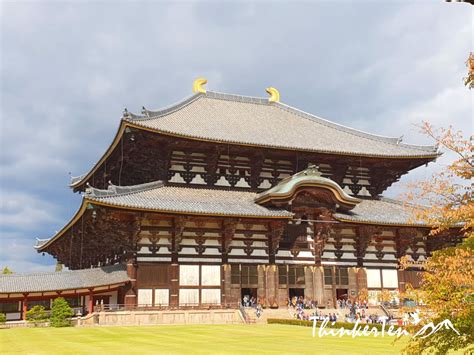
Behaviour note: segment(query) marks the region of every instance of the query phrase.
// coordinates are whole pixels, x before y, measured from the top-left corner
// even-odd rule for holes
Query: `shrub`
[[[0,313],[0,324],[2,324],[6,323],[6,315],[4,313]]]
[[[52,304],[51,315],[51,326],[56,327],[64,327],[71,326],[70,318],[74,315],[74,312],[65,299],[61,297],[54,299]]]
[[[28,322],[35,323],[39,323],[44,322],[48,320],[48,316],[46,312],[44,307],[40,305],[36,305],[28,311],[26,313],[26,319]]]

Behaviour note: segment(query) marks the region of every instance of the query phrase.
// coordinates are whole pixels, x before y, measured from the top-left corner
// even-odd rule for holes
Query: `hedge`
[[[313,321],[308,320],[286,319],[282,319],[271,318],[267,319],[267,324],[281,324],[292,325],[312,327],[313,325]],[[339,328],[343,327],[346,329],[353,329],[355,323],[343,322],[336,322],[333,326],[332,322],[328,322],[326,326],[328,328]],[[370,328],[374,327],[381,332],[382,328],[382,324],[378,324],[370,323],[372,324],[364,323],[357,324],[363,328],[366,324],[370,326]],[[320,327],[322,321],[317,321],[317,327]],[[390,325],[386,323],[385,327],[387,330]]]

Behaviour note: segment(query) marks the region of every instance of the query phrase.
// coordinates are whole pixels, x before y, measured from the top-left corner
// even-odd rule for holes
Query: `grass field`
[[[61,328],[30,328],[0,329],[0,354],[19,353],[37,354],[46,353],[76,354],[81,353],[158,353],[230,353],[234,354],[245,353],[307,353],[330,354],[398,354],[404,343],[400,341],[393,345],[393,338],[359,338],[353,339],[349,337],[337,338],[328,337],[312,339],[311,328],[296,326],[276,325],[209,325],[125,327]]]

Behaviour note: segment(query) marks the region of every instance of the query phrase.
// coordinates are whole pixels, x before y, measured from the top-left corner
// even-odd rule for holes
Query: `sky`
[[[395,137],[404,136],[404,143],[433,144],[416,126],[423,120],[445,127],[450,125],[472,135],[472,94],[462,83],[467,71],[465,62],[473,46],[473,7],[467,4],[426,1],[316,2],[246,2],[77,1],[3,1],[0,5],[0,264],[18,272],[54,271],[55,259],[34,251],[35,238],[49,238],[68,222],[80,204],[81,196],[68,188],[70,174],[76,176],[87,172],[106,150],[115,135],[124,108],[139,113],[143,105],[152,110],[170,105],[191,94],[193,80],[200,76],[208,78],[208,90],[237,94],[266,97],[265,88],[272,85],[280,91],[282,102],[335,122],[372,133]],[[408,181],[427,178],[449,162],[449,155],[445,155],[435,163],[416,169],[386,191],[385,195],[395,197],[402,195]]]

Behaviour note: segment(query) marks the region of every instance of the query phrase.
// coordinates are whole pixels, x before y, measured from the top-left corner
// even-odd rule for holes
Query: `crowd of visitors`
[[[245,295],[242,299],[242,305],[245,307],[249,307],[254,308],[256,317],[258,318],[262,315],[263,311],[263,308],[260,301],[259,303],[256,298],[252,296]]]
[[[318,303],[311,300],[303,299],[305,298],[301,296],[288,299],[288,307],[294,318],[301,320],[305,320],[316,319],[318,322],[327,319],[331,322],[343,321],[344,322],[353,322],[358,321],[362,323],[374,324],[378,323],[387,322],[391,320],[388,316],[373,314],[369,314],[367,302],[351,301],[352,300],[341,299],[337,301],[337,312],[323,312],[323,310],[318,310]]]
[[[380,315],[373,313],[369,313],[369,308],[366,301],[362,302],[343,299],[337,300],[337,308],[333,311],[326,311],[319,309],[317,301],[310,300],[306,299],[302,296],[296,297],[288,298],[287,305],[291,316],[300,320],[306,320],[315,319],[318,321],[323,321],[327,319],[331,322],[348,322],[352,323],[358,321],[361,323],[374,324],[378,324],[391,321],[391,317]],[[245,307],[250,307],[254,309],[256,317],[259,318],[263,312],[262,304],[255,297],[247,295],[242,298],[242,305]],[[331,308],[329,305],[326,310]]]

